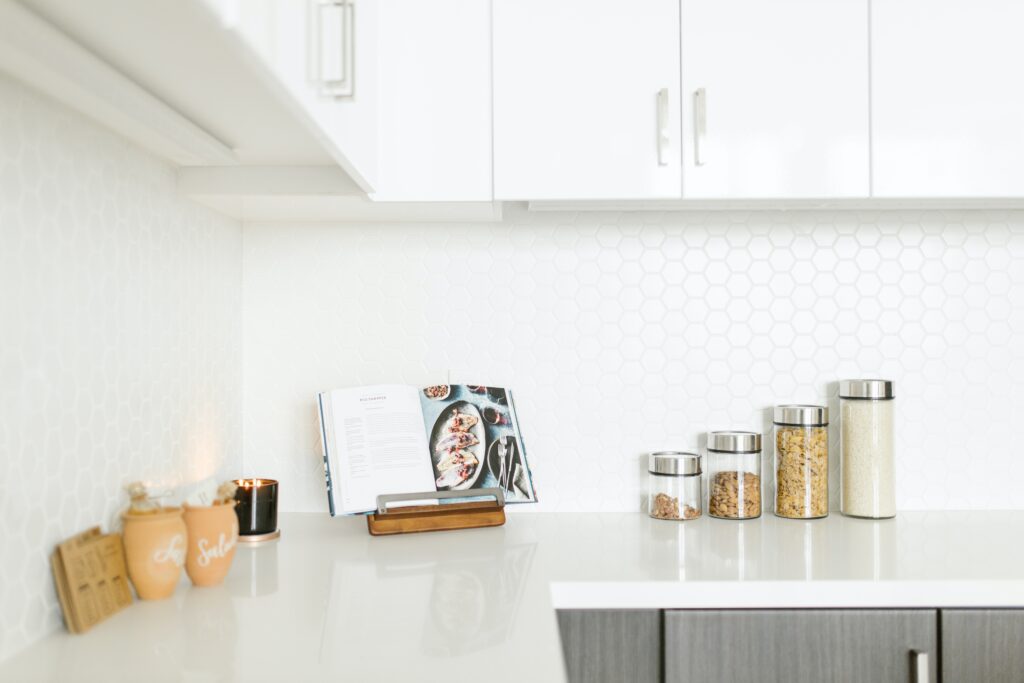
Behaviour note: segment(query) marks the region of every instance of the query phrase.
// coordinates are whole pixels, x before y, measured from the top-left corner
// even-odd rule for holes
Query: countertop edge
[[[930,609],[973,608],[1024,608],[1024,580],[956,580],[864,580],[788,581],[753,580],[748,582],[727,581],[661,582],[550,582],[553,609],[853,609],[926,608]]]

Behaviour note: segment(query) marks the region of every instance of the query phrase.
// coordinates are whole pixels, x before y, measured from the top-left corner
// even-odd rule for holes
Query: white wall
[[[0,660],[59,626],[60,617],[47,558],[57,541],[97,524],[107,525],[125,500],[121,485],[136,478],[171,486],[214,474],[234,476],[240,467],[241,226],[176,197],[173,171],[111,134],[4,78],[0,79],[0,549]]]
[[[637,510],[643,481],[640,454],[651,449],[697,447],[706,429],[770,427],[765,408],[782,402],[835,402],[833,382],[843,377],[878,376],[896,379],[898,410],[898,504],[900,508],[1023,508],[1024,459],[1013,449],[1024,383],[1024,213],[898,212],[517,215],[498,225],[418,225],[246,226],[244,253],[244,468],[247,473],[282,478],[282,505],[289,510],[326,510],[313,399],[318,390],[380,382],[434,383],[446,380],[506,384],[515,389],[543,510]],[[832,438],[833,506],[838,505],[838,447]]]

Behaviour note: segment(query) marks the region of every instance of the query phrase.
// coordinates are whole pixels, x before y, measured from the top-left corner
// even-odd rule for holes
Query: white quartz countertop
[[[425,681],[557,681],[565,679],[554,608],[930,607],[985,606],[1024,607],[1024,513],[1020,512],[903,512],[894,520],[868,521],[839,516],[804,522],[766,516],[743,523],[705,518],[680,523],[650,519],[639,513],[512,513],[502,528],[371,538],[362,519],[310,514],[282,514],[280,542],[256,548],[240,547],[224,586],[194,589],[183,582],[173,598],[160,602],[139,602],[81,637],[57,633],[0,665],[0,680],[247,681],[278,680]]]

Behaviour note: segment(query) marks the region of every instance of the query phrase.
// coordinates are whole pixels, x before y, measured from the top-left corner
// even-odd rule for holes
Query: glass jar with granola
[[[829,509],[828,476],[828,407],[812,405],[781,405],[774,408],[775,459],[776,488],[775,493],[775,514],[780,517],[804,519],[827,517]]]
[[[702,513],[701,463],[699,454],[686,452],[664,451],[650,454],[648,458],[649,482],[648,509],[649,516],[659,519],[676,520],[684,520],[698,518]]]
[[[761,516],[761,434],[747,431],[716,431],[708,433],[707,452],[708,487],[709,491],[708,514],[713,517],[725,519],[751,519]]]

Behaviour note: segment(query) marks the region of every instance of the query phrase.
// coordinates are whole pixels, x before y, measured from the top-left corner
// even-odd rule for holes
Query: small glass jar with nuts
[[[828,472],[828,409],[822,406],[810,405],[781,405],[774,408],[775,458],[776,488],[775,493],[775,514],[781,517],[803,519],[827,517],[829,510]]]
[[[686,520],[700,517],[702,513],[701,463],[699,454],[686,452],[664,451],[650,454],[648,458],[649,482],[648,509],[649,516],[657,519],[676,520]]]
[[[709,491],[708,514],[713,517],[725,519],[751,519],[761,516],[761,434],[747,431],[716,431],[708,433],[707,452],[708,487]]]

